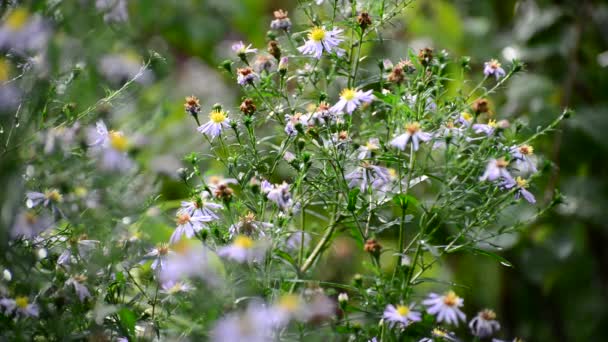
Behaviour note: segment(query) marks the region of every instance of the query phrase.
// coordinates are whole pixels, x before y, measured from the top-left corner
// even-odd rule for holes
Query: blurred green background
[[[561,130],[541,139],[535,147],[546,169],[546,175],[533,190],[540,201],[548,201],[557,189],[565,195],[565,202],[514,238],[504,240],[502,255],[515,265],[506,267],[482,256],[458,255],[448,261],[454,281],[470,286],[467,307],[494,307],[503,326],[503,336],[527,336],[532,341],[595,341],[608,340],[608,256],[608,225],[603,215],[608,206],[608,140],[603,136],[608,130],[608,7],[606,1],[418,0],[393,22],[384,34],[386,39],[373,50],[367,45],[371,57],[367,66],[371,70],[378,59],[388,57],[395,62],[406,56],[407,49],[430,46],[437,50],[446,49],[453,56],[469,55],[480,80],[484,61],[494,57],[504,62],[517,57],[526,64],[526,72],[517,76],[492,101],[498,118],[525,120],[531,129],[549,123],[566,107],[572,107],[577,113],[561,126]],[[107,23],[94,9],[94,1],[54,2],[34,1],[25,3],[32,8],[41,8],[58,23],[45,67],[50,75],[69,75],[74,65],[98,66],[86,69],[48,110],[66,114],[83,110],[105,95],[103,86],[114,89],[154,50],[165,59],[152,61],[150,73],[143,78],[142,84],[132,88],[111,107],[105,108],[97,114],[121,125],[125,131],[139,131],[147,143],[139,157],[150,169],[163,175],[158,185],[164,198],[175,199],[187,196],[175,173],[186,153],[199,149],[201,141],[193,132],[193,121],[184,115],[182,102],[185,96],[193,94],[200,98],[204,109],[219,101],[235,111],[240,99],[234,80],[217,65],[231,56],[230,44],[241,40],[265,51],[265,37],[274,10],[282,8],[294,13],[296,1],[260,0],[128,0],[128,21]],[[113,81],[101,64],[104,56],[114,56],[123,61],[125,66]],[[4,154],[1,161],[3,181],[15,179],[13,156]],[[296,31],[305,28],[301,13],[292,16]],[[29,102],[44,101],[45,92],[41,91]],[[9,115],[0,116],[4,127],[10,127]],[[32,116],[32,125],[40,125],[45,118]],[[11,194],[2,194],[4,203],[9,203]],[[41,90],[53,87],[42,80]]]

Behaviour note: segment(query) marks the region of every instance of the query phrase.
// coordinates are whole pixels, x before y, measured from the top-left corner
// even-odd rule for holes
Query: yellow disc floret
[[[123,132],[114,131],[110,131],[109,133],[110,145],[115,149],[123,152],[127,150],[128,148],[128,141],[126,137],[121,133]]]
[[[410,311],[409,307],[402,305],[397,305],[396,309],[399,315],[403,317],[407,316],[408,315]]]
[[[340,95],[341,98],[347,101],[350,101],[354,99],[356,95],[356,93],[355,89],[349,88],[343,89]]]
[[[218,110],[213,110],[209,115],[210,120],[215,123],[221,123],[225,121],[226,120],[226,116],[225,112]]]
[[[443,300],[445,305],[450,306],[456,306],[460,298],[456,295],[454,291],[450,291],[445,295]]]
[[[19,8],[10,13],[6,19],[6,25],[12,30],[18,30],[22,28],[26,23],[29,16],[29,14],[27,10],[22,8]]]
[[[281,297],[278,303],[279,307],[289,312],[293,312],[297,310],[300,304],[300,298],[296,295],[290,294],[288,294]]]
[[[414,122],[405,125],[405,129],[406,129],[408,133],[412,134],[412,135],[420,130],[421,127],[419,123],[418,122]]]
[[[525,188],[528,187],[528,181],[518,176],[516,179],[517,186],[521,188]]]
[[[57,189],[48,189],[50,190],[46,190],[44,194],[45,198],[54,202],[61,202],[63,199],[62,195],[61,195]]]
[[[28,298],[24,296],[20,296],[16,298],[15,301],[16,306],[22,309],[25,309],[29,304]]]
[[[317,42],[321,42],[325,37],[326,36],[326,32],[323,28],[319,27],[314,27],[310,32],[308,37],[312,40]]]
[[[238,247],[245,249],[249,249],[253,247],[254,243],[252,239],[246,236],[242,235],[236,237],[233,244]]]

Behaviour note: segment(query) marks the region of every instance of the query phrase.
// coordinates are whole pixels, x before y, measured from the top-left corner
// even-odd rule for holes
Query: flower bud
[[[234,63],[230,60],[226,60],[222,62],[220,66],[227,71],[227,72],[232,73],[232,63]]]
[[[6,268],[3,272],[3,278],[6,282],[10,282],[12,280],[12,276],[11,272],[7,269]]]
[[[371,17],[370,19],[369,13],[365,12],[361,12],[357,18],[357,20],[359,27],[363,30],[364,30],[369,26],[372,24]]]
[[[282,57],[280,60],[278,67],[278,70],[281,75],[281,76],[285,76],[286,73],[288,69],[289,63],[289,58],[287,57]]]
[[[281,56],[281,50],[276,40],[272,40],[268,42],[268,46],[267,50],[276,60],[280,60]]]

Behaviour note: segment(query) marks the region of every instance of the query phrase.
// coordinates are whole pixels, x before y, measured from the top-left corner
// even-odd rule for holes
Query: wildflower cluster
[[[523,68],[515,59],[506,71],[496,59],[472,68],[479,85],[451,93],[450,70],[463,66],[445,51],[405,49],[394,63],[380,55],[376,64],[364,55],[388,23],[408,2],[383,2],[381,8],[371,1],[352,1],[352,7],[337,8],[340,1],[304,5],[305,20],[296,24],[283,9],[274,11],[274,19],[269,19],[268,53],[240,40],[231,46],[232,58],[221,65],[243,97],[235,103],[212,104],[215,100],[184,93],[183,123],[199,144],[183,160],[172,186],[182,188],[180,197],[164,198],[140,158],[147,144],[137,136],[138,123],[120,128],[120,120],[76,116],[44,132],[47,141],[33,143],[31,148],[38,152],[24,181],[25,190],[11,217],[6,251],[0,261],[7,280],[0,284],[0,327],[12,337],[34,339],[51,326],[72,316],[79,318],[48,335],[52,338],[154,339],[205,338],[215,341],[323,340],[340,339],[383,341],[455,341],[464,335],[482,339],[499,336],[501,326],[494,310],[465,307],[465,299],[474,295],[465,284],[439,285],[446,282],[433,280],[445,259],[457,251],[493,256],[497,236],[513,232],[537,217],[552,203],[536,206],[534,180],[543,173],[533,147],[536,138],[554,128],[566,114],[531,134],[522,122],[507,119],[493,101],[496,90]],[[7,29],[41,30],[41,18],[31,17],[31,21],[11,18],[0,32],[0,48],[10,43],[19,52],[36,48],[1,39]],[[104,1],[95,2],[107,21],[126,20],[120,0],[114,8]],[[536,214],[503,227],[499,223],[509,209],[527,207]],[[26,257],[34,280],[28,283],[29,275],[9,263]],[[145,71],[126,73],[129,84],[144,77]],[[65,160],[81,168],[63,170]],[[45,163],[44,154],[62,161]],[[134,199],[148,198],[144,207]],[[59,138],[61,149],[49,142]],[[19,330],[31,326],[29,336]]]

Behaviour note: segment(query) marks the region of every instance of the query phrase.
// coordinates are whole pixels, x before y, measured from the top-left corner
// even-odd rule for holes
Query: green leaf
[[[360,194],[360,189],[358,188],[354,188],[349,192],[348,197],[348,201],[347,210],[352,212],[356,210],[356,205],[358,197],[359,192]]]
[[[494,259],[500,263],[501,265],[509,267],[514,267],[513,264],[503,257],[497,254],[481,249],[473,247],[471,247],[465,248],[470,251],[474,254],[476,254],[480,255],[487,256]]]
[[[136,315],[130,310],[126,308],[122,308],[118,313],[122,327],[128,332],[131,337],[135,335],[135,331]]]

